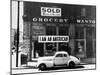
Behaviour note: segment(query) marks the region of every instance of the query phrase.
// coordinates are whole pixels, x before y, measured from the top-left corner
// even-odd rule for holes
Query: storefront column
[[[43,43],[43,56],[45,56],[46,48],[46,43]],[[44,35],[46,35],[46,27],[44,27]]]
[[[32,42],[32,48],[33,46],[32,51],[32,58],[34,58],[34,42]]]
[[[60,27],[56,26],[56,35],[59,35],[59,28]],[[60,50],[59,49],[59,45],[57,41],[56,46],[56,51]]]
[[[30,45],[29,56],[29,61],[31,61],[32,57],[32,22],[30,22]]]
[[[74,46],[75,42],[74,44],[75,31],[75,25],[71,24],[69,26],[69,46],[71,49],[71,55],[74,55],[75,45]]]
[[[93,45],[92,43],[93,49],[93,57],[96,57],[95,53],[96,55],[96,41],[93,37]]]
[[[94,31],[93,29],[92,36],[92,41],[93,53],[93,57],[96,57],[96,54],[95,56],[96,52],[96,40],[95,36],[96,36],[95,32],[95,28],[93,26]]]
[[[42,49],[44,50],[43,53],[44,53],[43,56],[45,56],[46,48],[46,43],[43,43],[44,48]]]
[[[86,28],[84,28],[84,45],[85,57],[87,57],[86,54]]]

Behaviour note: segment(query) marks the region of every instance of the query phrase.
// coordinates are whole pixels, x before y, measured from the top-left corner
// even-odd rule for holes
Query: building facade
[[[51,55],[57,51],[66,51],[70,54],[81,58],[95,58],[96,50],[96,6],[80,5],[61,4],[52,3],[48,3],[30,2],[24,2],[24,13],[23,17],[24,23],[24,28],[23,32],[24,40],[26,45],[29,49],[28,56],[29,54],[29,59],[36,58],[38,52],[39,57],[40,56],[42,56]]]

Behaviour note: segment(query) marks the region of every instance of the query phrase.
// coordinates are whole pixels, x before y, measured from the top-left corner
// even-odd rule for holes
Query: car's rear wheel
[[[40,64],[39,66],[39,70],[45,70],[46,69],[46,65],[44,64]]]
[[[75,64],[72,60],[69,64],[70,69],[71,68],[74,68],[75,66]]]

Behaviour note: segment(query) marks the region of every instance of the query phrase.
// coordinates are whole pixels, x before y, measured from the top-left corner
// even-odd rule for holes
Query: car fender
[[[45,64],[47,68],[48,67],[53,67],[53,61],[39,61],[37,65],[38,66],[41,64]]]
[[[71,61],[74,62],[75,64],[79,64],[80,63],[80,59],[79,61],[76,57],[73,56],[70,56],[70,58],[68,62],[68,65]]]
[[[69,66],[70,61],[71,62],[74,62],[76,64],[75,60],[71,59],[70,59],[67,64]]]

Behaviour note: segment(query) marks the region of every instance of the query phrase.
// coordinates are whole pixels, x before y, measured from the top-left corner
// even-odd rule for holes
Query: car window
[[[61,54],[57,54],[56,57],[63,57],[63,55]]]
[[[67,57],[67,54],[64,54],[64,57]]]

